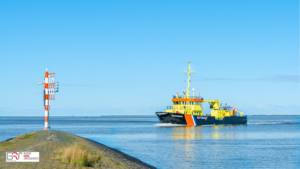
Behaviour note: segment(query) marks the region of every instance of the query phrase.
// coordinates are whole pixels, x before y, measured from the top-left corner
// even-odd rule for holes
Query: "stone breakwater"
[[[133,169],[152,169],[153,167],[143,162],[136,158],[130,156],[119,151],[88,139],[83,138],[72,134],[61,131],[49,130],[47,131],[41,130],[14,138],[0,143],[0,169],[12,168],[16,169],[20,168],[35,168],[39,169],[46,168],[67,168],[65,169],[74,168],[110,168]],[[40,152],[40,157],[39,162],[26,163],[16,162],[6,162],[6,152]],[[74,147],[79,147],[74,151],[70,151]]]

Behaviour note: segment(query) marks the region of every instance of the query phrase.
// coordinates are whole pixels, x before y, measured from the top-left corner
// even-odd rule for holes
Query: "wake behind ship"
[[[200,96],[194,96],[194,88],[193,91],[193,96],[189,96],[190,84],[190,74],[195,70],[191,70],[191,66],[189,62],[189,70],[184,71],[188,77],[188,83],[187,92],[183,96],[179,96],[178,92],[175,96],[174,95],[172,101],[174,106],[168,106],[166,112],[156,112],[156,116],[157,115],[161,123],[176,124],[191,126],[204,125],[208,125],[231,124],[247,124],[247,116],[243,116],[243,112],[241,112],[237,109],[231,107],[226,104],[222,108],[222,104],[220,107],[219,99],[213,100],[205,100]],[[203,102],[208,102],[210,106],[211,111],[211,115],[203,115]]]

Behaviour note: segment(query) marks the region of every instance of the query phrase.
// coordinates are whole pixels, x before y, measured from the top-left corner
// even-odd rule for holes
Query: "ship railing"
[[[230,106],[220,106],[220,110],[232,110]]]
[[[190,97],[184,96],[178,96],[178,98],[192,99],[202,99],[203,101],[203,96],[188,96]],[[173,95],[173,98],[177,98],[177,96],[175,95]]]
[[[173,109],[173,106],[168,106],[167,105],[167,109],[170,107],[174,110],[176,111],[177,110],[194,110],[194,108],[192,106],[188,105],[184,106],[175,106]]]
[[[168,110],[172,110],[173,108],[173,106],[167,106],[166,110],[167,109]]]

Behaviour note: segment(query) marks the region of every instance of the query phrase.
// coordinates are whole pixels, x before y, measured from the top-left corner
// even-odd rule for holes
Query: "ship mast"
[[[187,91],[186,97],[189,98],[190,83],[191,81],[190,80],[190,76],[191,72],[195,72],[195,70],[191,70],[191,66],[189,61],[188,66],[189,64],[189,70],[187,70],[183,71],[187,73],[184,74],[188,75],[188,82],[187,80],[188,84],[188,85],[187,89],[186,87]]]

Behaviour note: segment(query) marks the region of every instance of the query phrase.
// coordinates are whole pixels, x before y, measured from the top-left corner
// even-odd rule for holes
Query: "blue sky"
[[[250,1],[231,0],[225,1],[167,1],[47,1],[12,1],[2,0],[0,4],[0,74],[1,80],[0,115],[44,115],[42,97],[42,87],[36,84],[42,82],[46,67],[51,72],[56,73],[56,78],[61,84],[59,93],[56,94],[56,100],[51,102],[50,115],[84,115],[85,108],[88,115],[153,115],[161,103],[161,111],[171,104],[172,94],[181,93],[186,86],[186,77],[183,72],[188,67],[187,63],[191,62],[196,71],[191,77],[191,87],[200,90],[205,99],[220,99],[221,103],[236,107],[248,115],[265,114],[271,115],[287,114],[300,115],[299,84],[299,1],[258,0]],[[209,114],[209,109],[206,104],[204,111]]]

